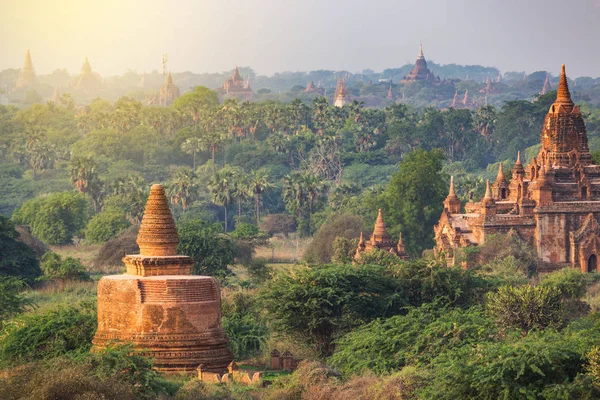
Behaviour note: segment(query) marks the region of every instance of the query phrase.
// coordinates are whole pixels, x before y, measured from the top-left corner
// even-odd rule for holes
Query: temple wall
[[[539,257],[542,262],[551,263],[563,263],[568,261],[566,248],[568,247],[567,236],[567,221],[566,214],[538,214],[537,218],[537,228],[535,246]]]

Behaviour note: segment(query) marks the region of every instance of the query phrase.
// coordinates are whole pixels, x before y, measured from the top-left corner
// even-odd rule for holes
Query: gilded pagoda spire
[[[36,83],[37,78],[36,77],[32,61],[31,55],[29,49],[28,49],[26,53],[23,67],[20,72],[16,85],[17,88],[28,87]]]
[[[424,56],[422,47],[422,43],[420,43],[420,48],[418,56],[418,59],[424,59]]]
[[[163,186],[159,184],[155,184],[151,188],[137,239],[140,250],[140,254],[146,256],[172,256],[177,255],[177,247],[179,243],[179,239],[175,223],[170,210]]]

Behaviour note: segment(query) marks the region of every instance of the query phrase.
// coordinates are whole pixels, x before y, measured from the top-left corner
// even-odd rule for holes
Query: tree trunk
[[[238,197],[238,218],[241,218],[241,201]]]
[[[259,212],[260,198],[260,196],[257,192],[256,197],[256,214],[257,228],[259,224],[259,223],[260,213],[259,215],[260,210]]]
[[[227,233],[228,229],[228,212],[227,205],[224,205],[224,215],[225,219],[224,223],[225,229],[225,233]]]
[[[193,155],[193,169],[195,172],[196,168],[196,153],[194,150]]]
[[[213,146],[211,150],[212,154],[212,168],[213,176],[215,173],[215,147]]]

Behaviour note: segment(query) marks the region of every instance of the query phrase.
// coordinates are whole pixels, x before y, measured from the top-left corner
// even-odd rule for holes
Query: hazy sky
[[[426,58],[439,63],[478,64],[497,67],[504,71],[524,71],[548,70],[557,74],[561,63],[566,63],[569,76],[600,76],[600,0],[369,0],[93,0],[0,0],[0,69],[21,67],[26,49],[30,48],[36,71],[42,75],[58,68],[66,68],[72,73],[78,72],[86,54],[94,70],[104,75],[121,74],[129,68],[140,71],[161,70],[161,54],[168,53],[168,66],[171,71],[222,72],[236,65],[253,67],[258,74],[271,74],[275,72],[320,69],[359,71],[365,68],[380,70],[414,62],[422,40]]]

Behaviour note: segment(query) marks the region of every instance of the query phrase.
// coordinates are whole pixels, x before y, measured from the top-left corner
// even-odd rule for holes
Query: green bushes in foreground
[[[14,365],[68,355],[83,354],[90,350],[92,340],[97,328],[97,317],[95,304],[82,304],[81,305],[61,308],[36,315],[26,315],[6,327],[0,339],[0,356],[1,364],[8,365]]]

